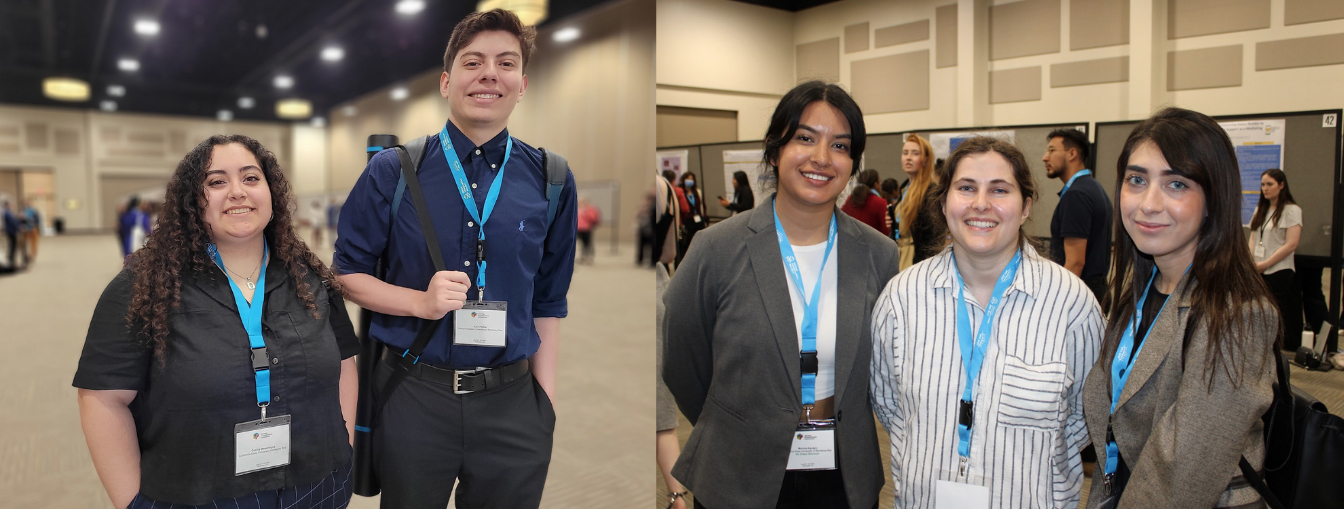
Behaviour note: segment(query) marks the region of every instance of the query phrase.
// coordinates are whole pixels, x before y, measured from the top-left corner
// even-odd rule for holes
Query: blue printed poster
[[[1280,119],[1220,123],[1234,145],[1241,178],[1243,198],[1242,209],[1242,221],[1244,225],[1249,225],[1259,200],[1261,175],[1267,170],[1276,168],[1288,172],[1283,165],[1283,155],[1285,120]]]

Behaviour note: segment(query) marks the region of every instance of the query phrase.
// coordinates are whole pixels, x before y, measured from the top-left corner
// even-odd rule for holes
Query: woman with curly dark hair
[[[193,149],[179,164],[169,184],[164,209],[152,235],[104,291],[93,315],[75,378],[83,428],[96,470],[116,508],[149,508],[160,502],[186,506],[275,508],[342,507],[347,503],[356,379],[353,355],[359,350],[340,292],[341,284],[297,236],[292,225],[291,191],[274,155],[250,137],[213,136]]]

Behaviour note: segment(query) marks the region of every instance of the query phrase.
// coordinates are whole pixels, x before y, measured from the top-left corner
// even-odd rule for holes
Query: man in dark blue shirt
[[[418,173],[447,270],[435,273],[410,193],[405,193],[395,217],[390,216],[401,165],[391,149],[373,156],[342,208],[334,261],[352,301],[375,312],[369,336],[388,344],[389,355],[402,355],[426,321],[444,318],[421,356],[373,422],[374,459],[382,486],[382,508],[445,508],[457,479],[457,507],[538,507],[550,457],[555,415],[552,405],[559,340],[558,321],[567,314],[566,295],[573,271],[576,222],[576,192],[572,175],[567,176],[552,225],[547,225],[546,175],[540,151],[508,135],[506,122],[528,85],[523,70],[534,47],[535,31],[508,11],[496,10],[468,15],[454,30],[446,50],[440,92],[449,102],[449,118],[439,135],[430,138]],[[507,306],[499,340],[468,341],[461,323],[474,323],[478,299]],[[385,358],[377,377],[380,388],[391,373],[392,358]],[[387,260],[385,282],[373,276],[379,258]],[[483,236],[486,263],[478,268],[477,244]],[[482,297],[482,269],[489,277]]]
[[[1047,134],[1048,144],[1043,159],[1048,177],[1061,179],[1065,184],[1051,222],[1051,258],[1082,279],[1100,303],[1106,290],[1111,250],[1111,204],[1102,186],[1085,167],[1089,152],[1089,143],[1086,134],[1074,129],[1059,129]]]

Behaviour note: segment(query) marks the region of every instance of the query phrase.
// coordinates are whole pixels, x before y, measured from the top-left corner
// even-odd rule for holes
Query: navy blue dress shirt
[[[546,179],[541,151],[516,139],[505,169],[498,200],[485,226],[487,271],[486,300],[507,301],[506,347],[458,346],[452,344],[452,315],[445,317],[421,356],[421,361],[452,368],[497,367],[531,357],[541,343],[532,318],[567,316],[567,293],[573,272],[577,215],[575,183],[572,174],[567,175],[553,224],[547,229]],[[393,285],[424,291],[434,271],[410,192],[405,192],[395,218],[390,218],[392,201],[400,174],[400,164],[394,150],[383,150],[371,159],[341,210],[334,262],[337,272],[374,274],[378,259],[385,256],[388,263],[385,281]],[[477,300],[476,242],[481,229],[464,206],[437,135],[430,137],[418,174],[447,270],[465,272],[472,281],[467,299]],[[478,147],[449,121],[446,127],[480,212],[491,184],[500,175],[508,134],[507,129]],[[427,322],[420,318],[374,314],[369,335],[397,350],[409,348],[419,328]]]

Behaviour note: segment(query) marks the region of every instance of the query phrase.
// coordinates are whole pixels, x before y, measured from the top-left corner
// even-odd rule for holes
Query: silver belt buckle
[[[466,390],[467,391],[460,390],[460,377],[463,375],[467,375],[484,372],[487,368],[479,367],[467,370],[453,370],[453,393],[459,395],[472,393],[476,391]]]

